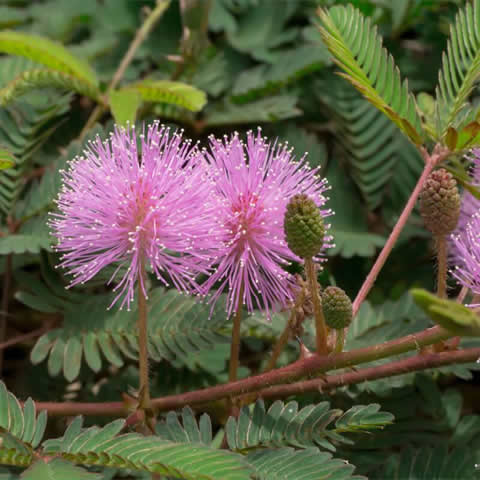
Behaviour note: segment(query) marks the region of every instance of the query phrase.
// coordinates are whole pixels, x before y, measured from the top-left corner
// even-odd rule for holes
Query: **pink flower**
[[[455,232],[451,235],[450,250],[449,255],[450,259],[450,263],[453,267],[452,274],[464,285],[471,284],[471,280],[476,277],[475,283],[480,287],[480,264],[478,267],[474,266],[474,256],[480,261],[480,251],[475,246],[475,235],[480,235],[478,215],[480,211],[480,201],[468,191],[464,190],[462,197],[460,216]],[[480,149],[473,149],[468,158],[473,163],[470,171],[471,179],[470,183],[476,188],[480,188]],[[468,282],[467,277],[471,279]]]
[[[121,306],[129,307],[134,297],[135,287],[143,263],[152,270],[163,283],[168,285],[169,279],[180,290],[190,292],[199,291],[194,279],[199,272],[206,273],[211,260],[206,248],[211,248],[213,221],[211,194],[212,185],[206,176],[205,161],[201,153],[187,141],[183,141],[181,133],[170,134],[169,130],[156,122],[148,127],[147,135],[141,134],[139,143],[134,129],[116,129],[103,144],[98,137],[81,156],[72,161],[68,172],[63,172],[63,187],[57,201],[59,212],[51,214],[50,226],[58,240],[57,250],[63,252],[60,265],[74,276],[70,286],[86,282],[108,265],[114,264],[116,268],[110,281],[119,276],[115,289],[118,293],[112,304],[123,296]],[[140,280],[143,291],[146,296],[145,284]]]
[[[210,153],[206,154],[211,164],[212,175],[216,184],[219,206],[215,213],[219,227],[223,229],[223,236],[218,247],[218,266],[205,285],[207,291],[219,285],[211,300],[216,301],[222,292],[228,288],[228,315],[237,308],[239,301],[251,311],[256,307],[263,309],[270,315],[270,310],[287,304],[292,298],[294,278],[282,267],[300,259],[291,252],[286,244],[283,223],[287,203],[292,196],[299,193],[308,194],[320,208],[327,200],[324,194],[328,188],[326,180],[319,177],[317,169],[311,169],[303,158],[298,162],[293,161],[292,150],[285,145],[270,143],[261,136],[259,128],[257,135],[249,131],[245,145],[235,133],[229,141],[226,137],[223,141],[210,137]],[[325,217],[331,214],[331,210],[323,209],[321,214]]]

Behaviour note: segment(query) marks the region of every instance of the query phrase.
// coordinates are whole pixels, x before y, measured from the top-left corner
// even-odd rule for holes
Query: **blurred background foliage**
[[[316,8],[350,2],[373,20],[414,93],[425,92],[433,94],[450,25],[463,0],[194,0],[181,2],[174,0],[137,52],[119,86],[145,79],[182,81],[207,93],[207,103],[199,113],[178,105],[159,102],[142,104],[137,111],[137,122],[147,122],[154,118],[186,130],[186,134],[205,144],[209,136],[261,127],[265,135],[291,144],[298,158],[307,152],[310,164],[320,165],[331,186],[329,206],[336,212],[331,221],[335,243],[320,279],[323,285],[338,284],[354,297],[402,209],[422,169],[422,157],[390,121],[367,102],[344,80],[338,76],[317,28]],[[16,156],[15,167],[1,172],[0,193],[0,267],[5,279],[12,272],[11,296],[3,300],[2,310],[8,310],[5,340],[38,329],[49,330],[38,339],[28,339],[7,350],[1,376],[19,396],[29,395],[38,400],[114,400],[136,382],[135,312],[104,312],[110,297],[99,278],[87,286],[65,291],[66,280],[52,267],[57,263],[45,222],[60,184],[59,170],[83,148],[77,139],[94,106],[91,98],[45,87],[19,95],[0,110],[0,143],[8,147]],[[473,364],[420,375],[413,374],[346,389],[329,399],[345,409],[357,403],[377,402],[399,420],[390,428],[350,447],[343,444],[338,453],[373,478],[411,478],[411,472],[423,472],[430,461],[443,461],[436,478],[470,478],[471,470],[460,470],[454,447],[461,448],[471,467],[480,461],[480,394],[474,390]],[[62,43],[77,57],[89,63],[99,78],[101,92],[105,90],[153,1],[134,0],[4,0],[0,2],[0,28],[38,34]],[[157,290],[152,309],[150,354],[157,362],[152,371],[154,395],[164,395],[225,381],[230,325],[221,307],[208,323],[208,308],[175,294]],[[431,239],[415,211],[350,333],[346,348],[365,346],[424,328],[429,322],[404,292],[415,284],[432,290],[434,283]],[[286,322],[282,313],[267,324],[258,313],[245,321],[242,351],[243,375],[257,373],[268,350]],[[36,63],[22,57],[0,56],[0,89]],[[111,130],[114,120],[108,112],[87,134],[87,139]],[[281,358],[283,363],[295,359],[299,348],[293,341]],[[214,423],[219,427],[223,415],[212,408]],[[322,398],[320,394],[300,400],[301,405]],[[311,328],[307,323],[304,342],[311,342]]]

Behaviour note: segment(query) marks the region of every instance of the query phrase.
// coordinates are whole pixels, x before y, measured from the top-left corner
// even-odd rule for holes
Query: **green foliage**
[[[0,33],[0,51],[10,54],[23,56],[57,71],[76,77],[85,82],[91,84],[93,88],[98,86],[98,81],[94,72],[87,64],[76,58],[62,45],[52,41],[47,38],[36,35],[30,35],[13,31],[4,31]]]
[[[233,480],[247,480],[251,478],[250,474],[251,469],[246,461],[240,456],[224,450],[219,450],[197,443],[179,443],[163,440],[155,436],[145,436],[135,433],[127,433],[119,434],[125,426],[125,420],[116,420],[102,428],[94,427],[82,429],[82,419],[78,416],[68,427],[63,437],[44,441],[44,452],[48,455],[58,455],[67,460],[82,465],[112,466],[118,469],[139,470],[186,480],[221,480],[227,478]]]
[[[54,459],[48,463],[41,460],[36,462],[27,470],[22,474],[21,479],[24,480],[99,480],[102,478],[99,474],[90,473],[80,468],[74,466],[70,463],[59,459]]]
[[[299,116],[301,112],[296,106],[297,98],[289,95],[278,95],[269,97],[243,105],[236,105],[230,102],[226,102],[222,105],[219,105],[206,112],[206,122],[209,127],[216,127],[231,124],[244,124],[269,122],[273,122],[294,117]]]
[[[0,212],[4,215],[11,214],[14,206],[25,186],[23,175],[28,173],[33,155],[48,138],[53,134],[62,116],[68,109],[68,97],[56,97],[52,104],[47,100],[46,105],[39,102],[38,106],[23,104],[19,104],[7,109],[0,109],[0,141],[15,157],[17,161],[11,169],[0,171]]]
[[[197,423],[194,413],[189,407],[183,407],[181,415],[181,423],[176,412],[168,412],[164,420],[157,423],[155,430],[157,435],[162,438],[174,442],[189,442],[198,443],[206,445],[211,445],[213,440],[212,429],[212,423],[209,415],[205,414],[201,415]]]
[[[2,170],[10,168],[14,166],[16,162],[14,155],[7,149],[3,148],[0,147],[0,170]]]
[[[145,80],[125,88],[127,89],[133,89],[138,92],[143,100],[149,102],[174,104],[185,108],[192,111],[198,111],[202,109],[206,102],[206,96],[204,92],[192,86],[183,83],[163,80]]]
[[[422,289],[412,289],[411,293],[418,305],[437,323],[444,328],[456,335],[467,336],[480,336],[480,319],[476,313],[470,309],[454,301],[440,298]]]
[[[331,231],[334,238],[335,246],[328,252],[332,255],[339,254],[343,257],[350,258],[355,255],[366,257],[372,256],[378,248],[383,246],[385,242],[385,238],[380,235],[374,234],[368,231],[365,212],[361,205],[355,201],[354,187],[338,164],[332,162],[327,171],[327,177],[332,188],[330,196],[329,206],[335,211],[335,215],[328,219],[332,226]],[[342,208],[345,204],[349,205],[348,209]]]
[[[27,92],[33,89],[45,87],[54,87],[68,91],[72,91],[91,98],[98,101],[98,90],[89,83],[85,82],[83,78],[74,76],[63,72],[47,69],[35,69],[25,71],[0,90],[0,105],[5,106]]]
[[[34,309],[45,312],[61,311],[64,315],[64,326],[50,331],[39,338],[31,354],[31,360],[35,365],[48,358],[48,370],[51,375],[57,375],[62,371],[67,380],[72,381],[78,377],[83,358],[92,371],[98,372],[102,367],[102,355],[108,363],[117,367],[124,365],[124,359],[136,360],[138,355],[138,333],[136,325],[136,308],[130,312],[117,310],[106,311],[112,300],[111,295],[92,297],[85,302],[78,296],[65,299],[60,298],[61,291],[53,292],[24,273],[23,282],[31,292],[22,292],[17,295],[17,299]],[[150,299],[149,324],[149,354],[154,361],[168,360],[189,364],[189,358],[196,352],[212,348],[219,343],[228,341],[225,333],[228,329],[223,307],[221,303],[216,306],[211,318],[209,318],[210,306],[200,304],[190,297],[180,294],[175,290],[156,289]]]
[[[112,91],[109,96],[109,102],[111,110],[117,124],[124,125],[128,122],[135,123],[137,110],[141,102],[141,97],[138,91],[131,89],[124,89],[126,90]]]
[[[265,136],[293,146],[297,160],[308,151],[307,161],[331,184],[327,206],[336,213],[327,219],[334,242],[318,275],[321,286],[338,285],[354,298],[407,201],[425,164],[417,146],[422,141],[443,143],[457,154],[447,165],[469,190],[468,164],[459,154],[480,142],[478,68],[480,1],[444,0],[321,0],[314,2],[279,2],[268,0],[228,0],[173,2],[137,50],[114,91],[105,91],[154,2],[44,0],[37,2],[10,0],[0,8],[0,28],[18,28],[17,32],[0,31],[0,36],[0,100],[0,242],[0,270],[13,272],[0,318],[1,377],[22,397],[51,402],[119,402],[122,393],[138,386],[136,311],[107,310],[113,298],[107,283],[116,267],[106,268],[87,284],[65,289],[68,279],[52,268],[60,262],[45,223],[61,186],[61,172],[98,134],[105,139],[115,123],[161,121],[186,130],[186,135],[205,147],[210,133],[220,137],[262,126]],[[46,413],[36,414],[34,401],[20,402],[0,384],[0,479],[52,480],[150,478],[155,471],[158,478],[271,480],[377,478],[476,478],[475,465],[480,463],[480,418],[474,389],[480,364],[472,362],[342,387],[333,392],[305,394],[264,404],[261,400],[242,408],[238,417],[228,417],[228,398],[158,415],[154,434],[146,437],[134,432],[135,412],[127,421],[90,417],[84,427],[80,418],[55,418],[46,425]],[[433,289],[432,245],[415,211],[370,294],[347,331],[345,351],[369,347],[429,328],[433,319],[456,334],[478,335],[477,317],[463,306],[421,292],[419,306],[408,292],[412,287]],[[149,272],[149,347],[152,397],[173,395],[228,382],[231,325],[222,301],[210,316],[210,306],[162,287]],[[239,379],[261,373],[290,316],[287,309],[273,314],[270,320],[258,309],[242,319]],[[285,365],[299,360],[301,341],[311,350],[314,344],[314,324],[307,300],[304,321],[292,332],[277,364]],[[94,107],[102,107],[101,121],[77,139]],[[374,367],[420,354],[414,351],[365,365]],[[477,336],[464,336],[459,348],[480,347]],[[50,329],[36,340],[22,336],[44,326]],[[292,273],[303,273],[300,263],[284,266]],[[396,64],[410,81],[402,83]],[[60,97],[56,89],[79,94]],[[344,79],[334,75],[338,64],[343,71]],[[353,374],[349,367],[334,374]],[[451,37],[441,63],[449,29]],[[317,26],[319,6],[322,26]]]
[[[347,433],[366,431],[383,427],[392,422],[394,416],[385,412],[379,412],[380,404],[366,406],[358,405],[346,412],[335,409],[331,410],[328,402],[323,402],[316,405],[309,405],[299,410],[298,403],[293,401],[287,403],[277,400],[266,410],[263,401],[259,400],[255,404],[252,411],[247,407],[243,407],[238,418],[230,417],[225,427],[228,445],[232,450],[243,451],[259,448],[290,445],[299,448],[306,448],[317,446],[330,450],[335,451],[335,444],[352,441],[343,435]],[[330,425],[335,421],[335,426]]]
[[[346,7],[340,6],[333,7],[327,11],[320,9],[320,16],[322,23],[322,35],[326,44],[333,56],[335,62],[346,72],[340,74],[352,83],[370,102],[390,119],[416,144],[422,144],[423,131],[416,107],[415,97],[409,92],[407,80],[402,83],[399,70],[395,65],[392,57],[382,45],[382,41],[370,19],[365,19],[360,12],[350,5]]]
[[[247,456],[247,461],[256,468],[258,480],[321,480],[325,478],[337,479],[341,480],[352,479],[360,480],[365,478],[352,475],[354,467],[339,459],[332,459],[331,455],[324,452],[320,452],[317,448],[311,447],[302,451],[296,451],[289,448],[285,448],[277,450],[269,450],[253,452]]]
[[[45,430],[47,420],[47,416],[45,410],[37,416],[34,402],[29,398],[23,406],[13,394],[7,391],[4,383],[0,381],[0,463],[5,464],[21,466],[28,466],[34,459],[33,449],[37,448],[43,437]]]
[[[439,79],[436,91],[437,103],[437,137],[444,137],[450,127],[463,128],[468,122],[468,116],[472,107],[468,104],[468,100],[480,75],[480,4],[479,0],[474,0],[473,5],[469,3],[465,5],[465,8],[459,11],[450,29],[450,37],[446,51],[443,55],[442,64],[442,69],[439,74]],[[467,146],[461,142],[459,146],[458,141],[452,143],[452,147],[461,149]]]
[[[0,238],[0,255],[11,254],[9,253],[19,254],[28,252],[31,253],[38,253],[43,249],[50,250],[50,243],[48,238],[36,236],[37,235],[15,234]]]
[[[239,76],[234,85],[232,93],[232,100],[236,103],[245,103],[253,101],[264,96],[273,94],[285,87],[300,80],[304,76],[321,69],[328,61],[323,50],[306,45],[287,52],[282,55],[281,59],[272,66],[266,65],[261,65],[245,71]]]

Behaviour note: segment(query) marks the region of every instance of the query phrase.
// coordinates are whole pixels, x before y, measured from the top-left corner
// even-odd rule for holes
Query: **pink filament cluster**
[[[451,238],[451,251],[452,275],[463,285],[469,288],[476,294],[480,294],[480,200],[465,190],[462,195],[461,213],[457,227]],[[472,162],[471,175],[471,184],[479,189],[480,185],[480,149],[473,149],[469,158]]]
[[[192,147],[190,141],[183,141],[181,133],[170,133],[169,129],[155,123],[139,136],[139,143],[134,129],[116,129],[104,144],[98,138],[86,151],[84,157],[76,158],[71,164],[68,172],[63,172],[63,187],[57,201],[59,213],[52,213],[50,224],[54,234],[58,239],[57,250],[62,252],[61,265],[73,275],[72,286],[89,280],[107,266],[113,264],[117,266],[111,280],[119,274],[121,278],[114,288],[119,292],[113,303],[123,296],[121,305],[129,308],[134,296],[136,282],[140,278],[141,286],[146,296],[146,288],[139,273],[143,262],[147,262],[157,277],[166,285],[170,280],[178,289],[192,293],[199,290],[194,278],[199,274],[207,272],[211,259],[207,252],[212,242],[212,230],[215,226],[212,214],[214,205],[210,196],[211,187],[203,157],[196,147]]]
[[[290,198],[297,193],[304,193],[310,196],[320,208],[327,200],[324,195],[328,187],[326,180],[319,177],[317,169],[311,169],[303,159],[297,162],[293,161],[292,150],[286,145],[271,144],[262,136],[259,128],[257,135],[248,131],[246,144],[242,142],[236,133],[231,139],[225,138],[221,141],[210,137],[210,150],[207,154],[219,204],[214,213],[219,226],[223,229],[222,242],[214,246],[219,250],[217,267],[206,283],[207,290],[216,289],[212,297],[214,302],[224,290],[228,291],[227,309],[229,314],[240,304],[245,304],[250,312],[256,307],[265,309],[268,316],[272,308],[285,305],[293,296],[293,276],[286,272],[282,267],[300,259],[293,254],[286,244],[283,225],[286,207]],[[327,217],[333,212],[322,208],[322,216]],[[331,239],[327,236],[326,247]]]
[[[83,156],[73,160],[68,171],[62,172],[63,186],[57,201],[58,211],[51,214],[50,226],[58,241],[57,250],[62,253],[60,265],[73,276],[70,286],[87,282],[107,266],[113,265],[115,269],[110,281],[115,281],[117,294],[112,304],[121,299],[121,307],[130,308],[138,282],[146,296],[147,291],[141,271],[150,269],[166,286],[170,282],[181,291],[208,296],[213,304],[224,291],[228,293],[227,309],[229,314],[240,304],[245,304],[250,311],[257,307],[270,311],[286,304],[293,296],[293,277],[282,268],[295,260],[300,261],[288,248],[284,238],[283,221],[287,203],[292,196],[299,193],[308,194],[320,208],[326,203],[327,182],[302,159],[295,162],[288,146],[269,142],[259,133],[248,132],[246,144],[236,134],[222,141],[211,138],[209,151],[201,151],[188,140],[155,122],[137,137],[135,129],[116,129],[104,143],[98,139],[89,145]],[[196,283],[200,273],[209,275],[203,286]],[[326,217],[333,212],[322,208],[322,215]],[[331,238],[327,236],[326,247]]]

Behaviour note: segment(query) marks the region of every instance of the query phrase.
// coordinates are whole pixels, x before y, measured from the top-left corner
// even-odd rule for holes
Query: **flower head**
[[[327,200],[324,194],[328,188],[326,180],[319,177],[317,169],[311,169],[303,158],[299,161],[293,161],[292,150],[285,145],[270,143],[260,135],[260,128],[257,134],[248,132],[246,144],[242,142],[236,134],[222,141],[210,137],[210,152],[207,157],[211,164],[212,175],[215,182],[219,205],[216,214],[217,221],[223,232],[218,254],[218,266],[205,285],[207,290],[212,289],[218,282],[218,288],[212,297],[214,302],[224,290],[228,289],[227,311],[230,315],[239,303],[245,304],[250,312],[255,306],[265,309],[268,316],[271,309],[285,305],[293,298],[294,278],[281,267],[300,259],[290,251],[285,240],[284,221],[286,206],[291,197],[300,193],[306,194],[321,208]],[[322,209],[321,213],[324,218],[331,214],[331,210]],[[326,236],[326,247],[332,237]]]
[[[461,232],[452,235],[452,241],[455,248],[455,258],[457,262],[452,271],[453,276],[463,285],[469,288],[476,294],[480,294],[480,210],[479,210],[471,216],[469,222],[466,224]]]
[[[168,278],[180,290],[193,292],[198,288],[194,279],[199,272],[206,272],[209,264],[207,249],[211,244],[211,229],[214,225],[212,216],[211,185],[206,175],[204,158],[197,148],[182,139],[181,133],[173,132],[155,122],[138,139],[134,129],[115,129],[108,140],[102,143],[98,137],[81,156],[73,160],[67,172],[62,172],[63,186],[57,201],[59,212],[51,214],[50,226],[58,240],[57,250],[63,253],[60,264],[73,276],[70,286],[86,282],[110,264],[116,265],[111,281],[116,277],[120,277],[114,289],[118,294],[113,303],[123,296],[121,306],[129,306],[134,296],[135,286],[138,279],[146,296],[141,269],[149,265],[158,278],[168,285]]]
[[[468,244],[471,242],[468,238],[469,234],[467,230],[469,223],[473,223],[469,228],[470,231],[478,221],[474,219],[475,214],[480,211],[480,200],[471,194],[467,189],[462,192],[460,214],[456,229],[451,236],[450,249],[449,255],[451,263],[457,271],[459,267],[468,268],[464,255]],[[480,149],[473,149],[469,158],[472,163],[470,174],[471,178],[470,182],[475,188],[480,188]],[[476,231],[480,234],[480,230]]]

